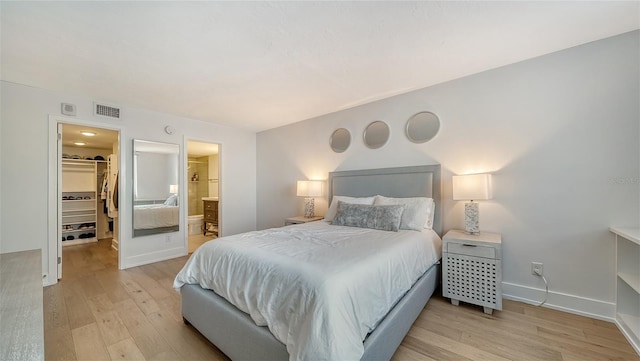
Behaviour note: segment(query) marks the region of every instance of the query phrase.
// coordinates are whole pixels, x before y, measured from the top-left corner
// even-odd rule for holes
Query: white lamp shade
[[[466,175],[454,176],[452,177],[453,185],[453,200],[486,200],[492,198],[491,174],[474,174],[472,175]]]
[[[322,187],[323,181],[297,181],[297,196],[311,197],[322,196]]]
[[[172,194],[177,194],[178,192],[178,185],[176,184],[172,184],[171,183],[169,192]]]

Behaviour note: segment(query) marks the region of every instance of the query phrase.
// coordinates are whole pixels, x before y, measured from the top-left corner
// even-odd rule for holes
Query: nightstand
[[[459,230],[450,230],[443,238],[442,250],[443,254],[443,277],[442,281],[443,297],[450,298],[452,304],[457,306],[460,301],[483,306],[485,314],[492,314],[493,310],[502,310],[502,295],[501,284],[502,280],[501,265],[501,234],[496,233],[482,232],[477,235],[472,235]]]
[[[303,216],[297,216],[295,217],[286,218],[285,221],[285,226],[289,225],[306,223],[320,220],[324,218],[324,216],[315,216],[310,218],[306,218]]]

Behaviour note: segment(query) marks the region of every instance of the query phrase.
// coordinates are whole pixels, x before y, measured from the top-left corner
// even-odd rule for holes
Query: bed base
[[[272,335],[267,327],[257,326],[249,316],[212,291],[204,289],[196,284],[182,286],[182,313],[185,323],[190,324],[234,361],[249,360],[289,360],[289,355],[285,346]],[[390,360],[405,336],[440,282],[440,263],[431,267],[390,311],[374,330],[367,337],[364,342],[364,353],[361,360]]]
[[[168,233],[175,232],[179,231],[179,225],[173,225],[175,226],[160,227],[156,228],[144,229],[134,229],[133,233],[134,237],[150,235],[152,235],[160,233]]]

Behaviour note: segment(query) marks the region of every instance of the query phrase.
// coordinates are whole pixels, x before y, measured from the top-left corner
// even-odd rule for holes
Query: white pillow
[[[164,205],[171,206],[178,206],[178,196],[176,195],[171,195],[171,196],[167,198],[167,199],[164,203]]]
[[[331,221],[336,217],[338,201],[341,201],[345,203],[354,204],[358,204],[373,205],[375,200],[375,196],[369,197],[358,197],[338,196],[334,196],[324,218],[325,221]]]
[[[424,197],[392,198],[379,195],[375,197],[374,205],[405,205],[405,209],[402,215],[402,219],[400,229],[404,229],[420,231],[425,228],[431,229],[433,220],[433,199]]]
[[[435,203],[432,198],[426,198],[430,201],[427,202],[430,203],[430,207],[428,207],[428,210],[426,222],[425,221],[424,228],[427,229],[432,229],[433,227],[434,218],[435,214]]]

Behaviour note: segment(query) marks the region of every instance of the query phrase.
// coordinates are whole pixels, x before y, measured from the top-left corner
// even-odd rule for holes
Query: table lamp
[[[322,195],[322,181],[297,181],[297,196],[305,197],[305,207],[304,218],[310,218],[314,217],[314,197]]]
[[[491,174],[474,174],[470,175],[452,176],[453,186],[453,200],[467,200],[471,202],[465,203],[465,232],[471,234],[479,234],[479,204],[473,200],[487,200],[492,198],[491,179]]]

